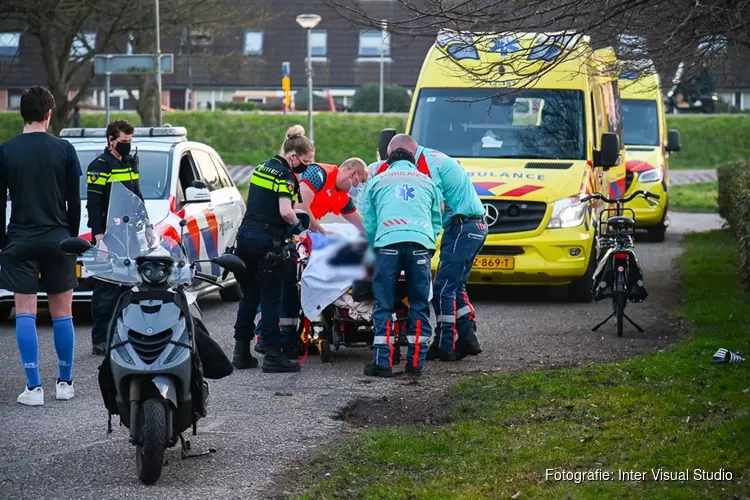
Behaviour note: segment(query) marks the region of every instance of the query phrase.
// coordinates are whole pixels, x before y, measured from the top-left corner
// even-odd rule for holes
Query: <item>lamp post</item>
[[[381,32],[380,55],[380,77],[379,100],[379,114],[383,115],[384,109],[384,56],[385,38],[387,35],[386,28],[387,30],[387,21],[382,19],[381,24]]]
[[[156,70],[157,96],[157,104],[158,108],[157,121],[158,119],[157,126],[161,126],[162,122],[162,88],[161,65],[160,34],[159,5],[159,0],[155,0],[155,12],[156,34],[156,60],[157,64]]]
[[[308,136],[312,143],[314,141],[313,118],[312,116],[313,104],[312,62],[311,39],[311,30],[317,26],[321,20],[321,16],[314,14],[301,14],[296,17],[296,22],[303,28],[307,30],[307,70],[308,92]]]

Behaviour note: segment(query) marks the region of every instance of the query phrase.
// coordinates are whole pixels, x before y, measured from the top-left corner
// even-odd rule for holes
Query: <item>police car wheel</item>
[[[230,302],[236,302],[241,300],[243,296],[241,288],[239,284],[234,284],[236,285],[230,286],[220,290],[220,296],[222,300]]]
[[[10,320],[11,313],[13,308],[14,307],[12,303],[8,304],[0,304],[0,322],[6,322]]]

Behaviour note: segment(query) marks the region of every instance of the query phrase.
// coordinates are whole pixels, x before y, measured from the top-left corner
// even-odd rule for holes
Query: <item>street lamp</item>
[[[161,66],[160,30],[159,7],[159,0],[155,0],[155,13],[156,35],[156,55],[157,69],[156,73],[157,93],[157,103],[158,109],[157,120],[158,118],[157,126],[161,126],[162,122],[162,89]]]
[[[386,28],[387,30],[387,21],[382,19],[381,24],[381,32],[380,55],[380,78],[379,101],[379,114],[383,115],[384,109],[384,55],[385,39],[387,35]]]
[[[296,17],[296,21],[302,28],[306,29],[308,33],[307,38],[307,70],[308,92],[308,125],[309,139],[314,143],[313,117],[312,119],[313,103],[312,68],[311,33],[312,29],[316,27],[321,22],[321,16],[314,14],[301,14]]]

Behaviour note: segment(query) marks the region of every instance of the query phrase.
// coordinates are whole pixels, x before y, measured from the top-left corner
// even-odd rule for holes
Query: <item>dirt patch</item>
[[[333,418],[359,428],[369,428],[390,427],[414,424],[420,424],[435,425],[449,422],[449,414],[453,407],[453,402],[447,391],[440,389],[427,389],[421,388],[404,391],[400,391],[394,394],[377,398],[371,397],[364,397],[356,399],[339,410]]]

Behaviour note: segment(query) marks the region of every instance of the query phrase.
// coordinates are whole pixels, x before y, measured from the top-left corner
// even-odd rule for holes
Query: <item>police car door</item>
[[[218,226],[212,200],[189,200],[186,196],[187,188],[196,180],[207,183],[199,171],[194,150],[182,152],[179,164],[179,174],[177,184],[177,210],[187,222],[183,232],[183,244],[190,260],[208,259],[219,256],[218,245]],[[208,263],[199,263],[199,271],[219,276],[221,272],[218,266]]]
[[[208,259],[223,254],[227,247],[233,244],[236,232],[243,215],[241,198],[239,193],[230,180],[223,166],[215,162],[215,156],[209,150],[195,149],[191,152],[196,161],[199,173],[202,179],[208,186],[211,197],[210,207],[204,212],[209,230],[204,238],[204,242],[209,253]],[[222,272],[213,269],[212,274],[217,275]]]

